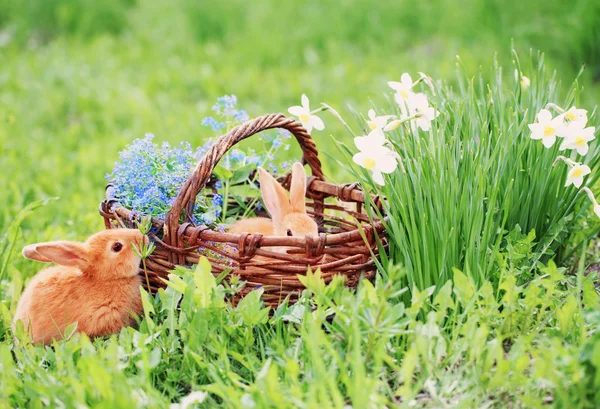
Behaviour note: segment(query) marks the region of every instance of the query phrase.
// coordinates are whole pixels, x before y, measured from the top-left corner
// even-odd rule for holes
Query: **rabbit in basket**
[[[104,230],[92,236],[84,243],[61,241],[34,244],[24,247],[23,254],[26,258],[43,262],[52,262],[58,265],[43,269],[34,277],[26,288],[19,302],[14,319],[14,324],[20,319],[36,344],[50,344],[53,339],[62,339],[66,327],[77,321],[77,331],[84,333],[91,337],[101,336],[119,332],[122,328],[135,322],[135,316],[141,314],[142,306],[139,287],[141,283],[139,272],[140,257],[132,250],[132,245],[137,246],[148,239],[138,230],[129,229]]]
[[[295,162],[292,168],[292,175],[289,200],[286,191],[276,179],[263,169],[259,167],[259,179],[261,192],[264,203],[272,219],[257,217],[238,221],[230,228],[229,233],[240,234],[245,232],[252,233],[260,233],[266,236],[294,236],[303,237],[311,233],[314,238],[318,237],[318,227],[316,223],[306,212],[305,196],[307,183],[307,178],[305,170],[301,163]],[[280,248],[275,251],[285,251],[285,248]]]

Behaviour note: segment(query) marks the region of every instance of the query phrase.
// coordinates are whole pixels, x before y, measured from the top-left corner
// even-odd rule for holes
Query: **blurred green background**
[[[511,41],[523,59],[542,50],[550,68],[556,68],[563,82],[570,83],[585,63],[582,79],[586,104],[593,107],[600,93],[600,1],[518,0],[450,0],[408,1],[326,0],[314,1],[172,0],[0,0],[0,212],[0,233],[23,206],[36,199],[60,196],[25,222],[22,243],[56,239],[80,239],[103,227],[96,208],[104,196],[105,174],[110,172],[120,150],[134,139],[153,131],[157,141],[188,141],[197,147],[214,134],[199,124],[218,96],[234,93],[251,116],[280,111],[299,103],[301,93],[307,93],[315,107],[323,100],[349,117],[348,107],[365,113],[371,101],[381,101],[390,91],[386,84],[408,70],[416,78],[418,70],[451,83],[459,55],[470,74],[487,73],[496,59],[504,66],[507,80],[513,81]],[[333,152],[330,134],[349,142],[351,137],[333,117],[323,114],[327,130],[313,134],[322,152]],[[326,170],[335,178],[341,174],[325,156]],[[11,269],[33,268],[18,260]]]

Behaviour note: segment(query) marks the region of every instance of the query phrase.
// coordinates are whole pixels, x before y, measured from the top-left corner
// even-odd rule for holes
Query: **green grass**
[[[198,147],[212,134],[200,125],[217,96],[234,93],[251,116],[286,110],[305,92],[314,104],[324,100],[348,117],[372,106],[386,106],[387,80],[399,80],[401,73],[422,71],[454,88],[446,103],[462,110],[452,117],[461,137],[487,123],[498,125],[493,137],[526,125],[508,107],[538,108],[554,92],[553,102],[566,101],[568,89],[583,64],[587,66],[577,83],[579,105],[592,110],[600,94],[599,2],[530,1],[438,0],[425,2],[385,1],[258,2],[113,0],[101,3],[82,0],[20,2],[1,0],[0,7],[0,189],[0,273],[0,399],[5,407],[164,407],[197,389],[210,392],[203,407],[309,407],[482,407],[594,407],[600,382],[599,305],[593,285],[595,274],[583,275],[587,264],[598,262],[597,248],[586,241],[575,252],[579,265],[563,250],[554,247],[568,272],[535,264],[540,253],[534,246],[553,226],[545,217],[565,205],[543,202],[544,187],[522,179],[509,190],[506,177],[495,173],[496,159],[517,157],[519,146],[510,146],[510,153],[474,158],[469,166],[490,163],[481,186],[498,181],[498,190],[475,192],[478,198],[494,192],[502,206],[513,206],[507,226],[521,225],[502,245],[506,264],[489,270],[486,247],[475,245],[483,214],[463,214],[462,224],[447,217],[449,209],[430,207],[413,190],[396,192],[408,212],[430,211],[438,226],[414,226],[412,232],[393,232],[404,269],[389,268],[374,287],[365,282],[356,294],[334,286],[325,290],[314,277],[302,306],[278,309],[273,319],[265,319],[257,296],[235,308],[218,303],[219,286],[206,309],[184,294],[181,310],[173,309],[173,300],[182,297],[171,289],[154,299],[138,329],[127,328],[120,335],[91,343],[79,334],[49,349],[13,342],[10,320],[23,286],[41,267],[16,255],[26,243],[60,239],[81,239],[104,227],[96,209],[104,194],[105,177],[125,145],[149,132],[170,143],[185,140]],[[352,137],[338,121],[324,113],[327,130],[314,133],[328,177],[337,182],[352,181],[351,174],[337,164],[338,152],[330,135],[352,147]],[[530,96],[489,107],[488,95],[512,95],[512,45],[525,62],[542,50],[548,72],[539,82],[535,64],[524,63],[523,73],[534,80]],[[397,133],[398,150],[413,158],[429,161],[423,171],[411,170],[430,189],[437,189],[429,170],[450,180],[455,164],[434,159],[450,157],[441,145],[428,157],[405,134]],[[421,261],[422,288],[437,285],[435,299],[428,292],[408,291],[412,268],[406,260]],[[474,100],[456,75],[456,55],[460,55],[467,78],[475,78]],[[455,224],[466,234],[444,253],[446,241],[432,229],[448,233]],[[467,199],[460,183],[446,193],[444,207]],[[495,57],[503,68],[503,85],[489,90],[478,83],[497,82],[493,68]],[[22,220],[19,214],[28,204],[58,196]],[[542,86],[555,68],[560,90]],[[538,179],[556,184],[564,175],[560,171]],[[498,231],[487,231],[486,246],[496,242]],[[524,237],[534,227],[538,236],[533,244]],[[436,138],[451,137],[439,127]],[[543,170],[551,159],[546,158],[536,165]],[[397,188],[408,188],[407,181],[398,179]],[[566,249],[585,237],[576,236]],[[506,164],[515,173],[517,163]]]

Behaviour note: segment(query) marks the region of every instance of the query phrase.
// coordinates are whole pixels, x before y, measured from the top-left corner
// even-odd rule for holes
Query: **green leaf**
[[[468,303],[473,297],[475,293],[474,286],[471,279],[466,276],[463,272],[455,268],[451,268],[454,274],[454,292],[459,300],[464,304]]]
[[[593,281],[587,279],[583,286],[583,302],[584,306],[588,309],[594,309],[599,307],[600,299],[598,294],[594,286]]]
[[[140,285],[140,292],[145,318],[146,325],[147,325],[149,330],[151,331],[154,329],[155,325],[153,321],[150,316],[151,312],[153,315],[155,312],[153,305],[150,301],[150,297],[146,290]]]
[[[306,275],[299,274],[297,275],[298,279],[304,286],[315,294],[323,294],[326,285],[324,279],[321,278],[321,272],[318,268],[313,274],[312,269],[309,268],[306,273]]]
[[[578,309],[578,304],[575,296],[571,294],[562,306],[557,307],[556,312],[556,316],[559,324],[559,328],[563,335],[567,336],[571,327],[575,321],[575,314]]]
[[[201,257],[194,272],[194,280],[196,288],[194,294],[195,303],[200,308],[208,308],[211,304],[213,291],[216,287],[216,281],[211,272],[211,265],[206,257]]]
[[[249,177],[251,172],[255,170],[256,166],[252,164],[249,164],[235,170],[232,175],[231,178],[230,183],[235,185],[246,181]]]
[[[233,174],[233,172],[228,169],[227,169],[221,165],[217,165],[213,170],[213,174],[218,178],[224,180],[228,180],[232,178]]]
[[[59,199],[56,197],[41,200],[30,203],[20,211],[8,227],[7,232],[0,239],[0,281],[3,277],[13,253],[15,244],[18,236],[20,227],[25,218],[34,212],[38,208],[44,206],[50,201]]]
[[[237,309],[240,313],[243,321],[246,325],[253,326],[263,323],[267,321],[270,308],[263,308],[262,295],[264,290],[260,288],[252,291],[239,302]]]

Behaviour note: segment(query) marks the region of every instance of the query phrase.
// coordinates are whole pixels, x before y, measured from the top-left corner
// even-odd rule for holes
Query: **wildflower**
[[[591,173],[591,169],[587,165],[575,164],[569,171],[567,176],[567,180],[565,186],[573,185],[578,188],[582,185],[584,176],[585,176]]]
[[[575,122],[567,128],[567,135],[560,147],[560,151],[567,149],[576,150],[581,155],[586,155],[589,149],[588,142],[595,139],[595,127],[590,127],[584,128],[584,122]]]
[[[572,123],[576,122],[582,124],[582,127],[586,125],[588,120],[587,115],[587,110],[583,109],[579,109],[573,106],[563,114],[564,118],[567,123]]]
[[[353,161],[360,166],[372,172],[373,180],[378,184],[383,186],[385,182],[383,177],[383,173],[390,174],[396,169],[397,165],[396,155],[393,151],[382,145],[386,141],[382,134],[377,133],[370,136],[355,138],[355,143],[360,152],[356,153],[353,157]]]
[[[434,108],[429,106],[428,100],[426,95],[422,93],[418,93],[410,96],[411,97],[407,100],[409,113],[411,116],[416,115],[415,123],[421,130],[425,131],[429,131],[431,128],[431,122],[436,119],[439,114]]]
[[[241,123],[245,122],[249,120],[249,116],[247,112],[244,110],[237,110],[233,115],[234,119]]]
[[[216,193],[213,197],[212,202],[213,206],[217,207],[222,205],[223,203],[223,198],[221,195],[217,194]]]
[[[528,125],[531,131],[532,131],[531,138],[537,140],[541,139],[545,147],[549,148],[553,146],[556,140],[557,132],[563,128],[563,120],[562,116],[557,116],[556,118],[552,118],[552,114],[546,109],[542,109],[537,115],[538,122],[533,124]]]
[[[222,122],[217,121],[215,118],[208,116],[210,117],[206,117],[201,121],[201,125],[208,127],[210,127],[213,131],[217,131],[222,129],[225,128],[226,124]]]
[[[170,409],[187,409],[195,404],[204,402],[208,395],[206,392],[198,391],[194,391],[189,394],[181,399],[180,403],[175,403],[170,405]]]
[[[323,130],[325,126],[322,120],[317,116],[312,114],[310,110],[309,99],[304,93],[301,98],[302,106],[293,106],[288,109],[288,112],[293,115],[297,116],[299,120],[309,133],[311,132],[313,128],[319,130]]]
[[[367,123],[371,131],[382,131],[386,125],[389,120],[394,117],[391,115],[377,116],[374,110],[370,109],[368,112],[368,119]]]
[[[396,91],[395,99],[398,104],[402,106],[404,102],[408,100],[413,93],[412,91],[413,83],[411,76],[407,73],[403,73],[401,77],[401,81],[399,82],[391,81],[387,83],[392,89]]]
[[[594,213],[600,218],[600,206],[591,190],[587,187],[585,187],[581,190],[585,191],[591,201],[592,201]]]

